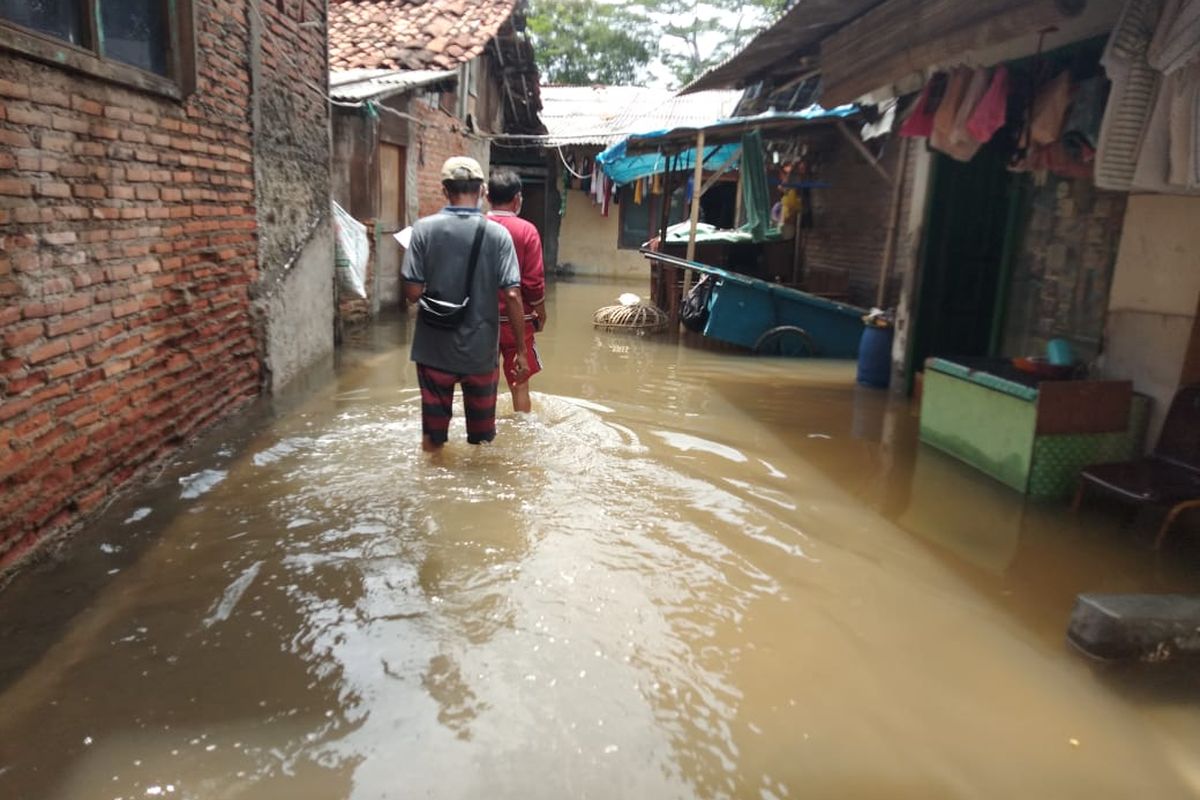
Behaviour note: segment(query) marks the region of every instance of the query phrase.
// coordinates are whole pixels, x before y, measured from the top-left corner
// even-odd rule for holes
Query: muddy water
[[[337,369],[310,389],[223,430],[72,543],[65,562],[26,574],[0,596],[0,798],[212,798],[1189,797],[1200,795],[1200,688],[1189,672],[1168,680],[1095,671],[1063,647],[1062,634],[1075,592],[1187,589],[1190,583],[1101,516],[1073,519],[1059,509],[1023,505],[1013,493],[916,444],[910,407],[853,385],[851,365],[754,360],[591,331],[590,312],[626,287],[559,283],[552,294],[552,325],[540,340],[547,371],[536,379],[535,414],[519,420],[504,408],[495,446],[467,448],[458,417],[447,453],[436,462],[418,452],[419,404],[403,321],[360,334],[346,347]]]

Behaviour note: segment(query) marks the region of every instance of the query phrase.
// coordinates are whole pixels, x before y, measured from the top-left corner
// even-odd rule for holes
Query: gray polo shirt
[[[520,286],[520,273],[514,246],[507,229],[492,221],[487,221],[473,283],[469,292],[470,301],[462,324],[456,331],[437,329],[416,321],[411,358],[417,363],[454,374],[471,375],[492,372],[498,365],[499,309],[496,301],[498,290]],[[446,207],[436,214],[418,220],[413,226],[411,242],[406,252],[402,272],[404,281],[423,284],[441,298],[457,302],[462,300],[471,249],[481,212],[473,208]]]

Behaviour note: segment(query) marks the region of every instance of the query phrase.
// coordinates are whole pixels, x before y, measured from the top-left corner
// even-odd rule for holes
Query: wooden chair
[[[1181,513],[1193,508],[1200,508],[1200,385],[1180,387],[1175,395],[1156,446],[1148,457],[1132,461],[1091,465],[1081,472],[1072,509],[1078,511],[1087,490],[1097,491],[1138,507],[1152,506],[1171,507],[1155,538],[1154,548],[1158,548]]]

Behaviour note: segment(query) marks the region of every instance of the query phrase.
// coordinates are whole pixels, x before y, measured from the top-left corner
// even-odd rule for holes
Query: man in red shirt
[[[514,410],[521,412],[532,411],[528,380],[542,367],[535,345],[534,332],[544,329],[546,323],[543,251],[539,233],[533,224],[519,217],[522,201],[522,184],[518,175],[510,169],[497,169],[491,173],[488,184],[488,197],[491,208],[488,218],[502,225],[510,234],[516,251],[521,277],[521,290],[525,320],[523,345],[529,368],[519,374],[516,369],[517,339],[507,317],[505,307],[501,307],[500,344],[504,372],[512,395]]]

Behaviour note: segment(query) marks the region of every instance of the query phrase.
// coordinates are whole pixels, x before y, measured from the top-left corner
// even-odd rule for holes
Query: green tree
[[[656,53],[657,37],[654,26],[638,6],[605,3],[594,0],[532,0],[527,18],[538,64],[544,82],[571,85],[612,85],[637,83],[645,74],[646,67]]]
[[[674,41],[675,47],[663,47],[659,58],[671,71],[680,86],[686,85],[709,69],[737,52],[756,34],[775,20],[789,6],[789,0],[723,0],[718,4],[701,0],[645,0],[645,7],[661,24],[663,37]]]

